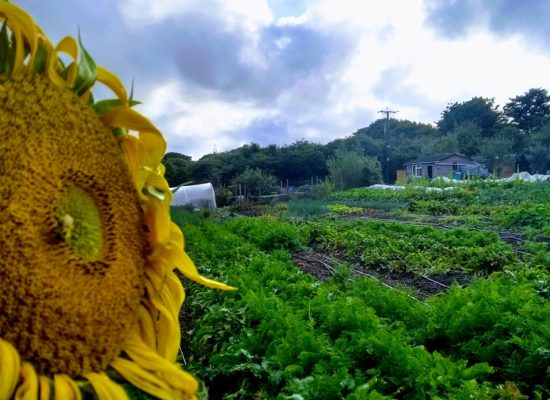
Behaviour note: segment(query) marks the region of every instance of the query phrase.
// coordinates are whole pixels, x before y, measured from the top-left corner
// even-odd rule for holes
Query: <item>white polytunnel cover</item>
[[[205,183],[203,184],[184,186],[179,186],[171,189],[173,196],[171,206],[192,206],[196,209],[199,208],[216,209],[216,202],[214,189],[212,183]]]

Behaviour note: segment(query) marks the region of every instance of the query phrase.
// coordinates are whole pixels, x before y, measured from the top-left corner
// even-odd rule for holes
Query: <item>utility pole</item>
[[[393,114],[399,112],[398,110],[390,110],[387,106],[386,109],[378,111],[378,113],[382,113],[386,115],[386,120],[384,126],[385,151],[386,155],[386,183],[389,183],[390,177],[389,169],[390,151],[390,139],[389,135],[390,129],[390,114]]]

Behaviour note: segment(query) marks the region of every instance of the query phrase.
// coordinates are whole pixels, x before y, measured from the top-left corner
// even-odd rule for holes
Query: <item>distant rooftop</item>
[[[410,164],[427,163],[431,163],[443,160],[450,157],[455,156],[463,157],[469,159],[469,158],[462,154],[458,153],[445,153],[445,154],[421,156],[413,160],[407,162],[404,164]]]

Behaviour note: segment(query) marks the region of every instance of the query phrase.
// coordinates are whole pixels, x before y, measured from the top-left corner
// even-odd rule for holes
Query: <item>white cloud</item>
[[[202,1],[198,0],[122,0],[117,6],[129,26],[134,24],[147,25],[157,23],[169,18],[173,18],[185,13],[190,12],[206,13],[223,16],[226,24],[230,27],[238,26],[253,31],[259,26],[269,23],[274,18],[266,0],[256,0],[252,1],[244,0],[233,0],[229,1],[217,0]]]
[[[424,25],[425,16],[421,1],[395,0],[384,2],[360,2],[324,0],[317,11],[322,20],[329,21],[349,20],[361,39],[356,53],[341,78],[342,88],[347,91],[348,103],[363,104],[373,110],[388,105],[401,109],[400,118],[420,119],[424,122],[432,122],[437,118],[448,102],[463,101],[477,95],[496,98],[497,103],[504,104],[511,97],[522,93],[531,87],[550,87],[550,76],[546,72],[550,67],[550,60],[547,55],[533,52],[519,36],[503,39],[485,32],[451,41],[437,36]],[[397,84],[404,88],[414,90],[416,97],[423,97],[425,104],[420,104],[415,108],[404,102],[402,97],[395,97],[385,101],[372,92],[373,87],[378,84],[383,71],[398,66],[410,67]],[[433,110],[422,110],[428,103]]]
[[[223,87],[200,82],[211,90],[184,92],[183,81],[166,82],[166,78],[158,77],[159,86],[148,95],[146,112],[161,125],[167,136],[171,147],[178,147],[187,140],[196,140],[189,154],[196,156],[211,151],[213,143],[219,149],[227,150],[254,139],[252,127],[257,120],[273,118],[283,122],[288,141],[306,138],[323,142],[352,133],[377,117],[376,111],[388,106],[401,110],[397,117],[422,122],[435,122],[449,102],[465,101],[474,96],[495,97],[497,104],[501,104],[533,87],[550,87],[550,58],[548,53],[535,52],[523,36],[498,36],[487,29],[480,29],[468,36],[460,36],[451,41],[426,27],[426,14],[422,0],[390,0],[382,2],[347,0],[328,0],[306,1],[306,10],[299,15],[285,16],[276,20],[267,0],[249,1],[245,0],[201,2],[197,0],[125,0],[119,7],[127,22],[133,24],[154,23],[189,12],[208,13],[218,19],[221,25],[233,32],[241,32],[237,59],[219,67],[226,71],[230,67],[245,66],[252,76],[231,86],[232,93],[223,93]],[[327,37],[338,35],[349,38],[356,46],[351,56],[330,52],[328,61],[317,69],[284,79],[273,76],[273,81],[285,83],[279,90],[272,90],[262,79],[271,68],[272,59],[261,42],[263,28],[277,29],[281,27],[305,27]],[[294,38],[282,36],[275,40],[269,51],[283,52],[294,45]],[[241,92],[247,95],[248,102],[234,100]],[[339,64],[337,57],[348,57]],[[263,98],[253,98],[263,92]]]
[[[219,99],[196,96],[190,98],[187,94],[185,89],[178,81],[167,81],[152,89],[144,99],[143,105],[138,106],[141,112],[149,117],[161,130],[169,143],[169,147],[196,158],[204,154],[212,152],[214,145],[218,151],[231,149],[237,146],[249,142],[248,138],[240,138],[228,136],[227,132],[234,132],[249,125],[255,119],[274,116],[272,112],[257,108],[248,103],[242,102],[229,103]]]
[[[147,0],[125,0],[118,3],[117,6],[128,25],[138,24],[141,26],[156,23],[172,16],[177,15],[186,11],[200,8],[201,0],[157,0],[153,1]]]

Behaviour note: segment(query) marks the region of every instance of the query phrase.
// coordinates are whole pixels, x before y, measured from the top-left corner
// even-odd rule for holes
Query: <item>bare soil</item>
[[[466,285],[476,277],[474,275],[458,271],[452,271],[445,274],[430,275],[429,277],[418,274],[394,272],[384,268],[372,268],[361,265],[357,263],[353,263],[354,269],[351,276],[358,277],[366,276],[378,281],[382,284],[397,289],[404,288],[413,291],[418,299],[424,299],[446,290],[454,283],[462,286]],[[334,275],[336,271],[336,266],[342,264],[342,260],[333,255],[311,252],[302,252],[293,255],[293,259],[296,265],[304,272],[314,276],[320,280],[325,280]]]

